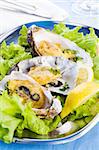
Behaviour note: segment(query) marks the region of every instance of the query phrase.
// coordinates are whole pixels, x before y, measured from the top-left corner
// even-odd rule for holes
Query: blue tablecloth
[[[97,124],[93,129],[81,138],[77,140],[70,143],[57,145],[43,145],[27,144],[5,144],[2,142],[0,142],[0,150],[99,150],[99,124]]]

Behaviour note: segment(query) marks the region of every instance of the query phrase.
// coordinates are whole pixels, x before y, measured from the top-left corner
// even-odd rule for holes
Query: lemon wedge
[[[76,108],[79,106],[83,104],[91,97],[99,91],[99,82],[93,81],[91,82],[85,82],[77,86],[72,90],[70,91],[68,96],[67,96],[65,104],[63,109],[61,113],[61,118],[64,118],[65,117]]]
[[[88,66],[87,65],[82,63],[83,62],[78,62],[77,65],[77,74],[76,81],[76,85],[78,85],[82,83],[87,81],[88,82],[93,80],[94,78],[94,74],[92,68]]]

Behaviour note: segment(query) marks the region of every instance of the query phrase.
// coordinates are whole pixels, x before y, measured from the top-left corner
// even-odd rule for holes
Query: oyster
[[[56,69],[51,70],[53,69],[49,66],[34,66],[36,67],[31,67],[29,73],[28,71],[28,75],[32,77],[32,78],[38,82],[40,83],[38,84],[45,85],[55,80],[60,77],[61,77],[61,75],[58,69],[54,70]]]
[[[35,26],[32,26],[30,30],[29,31],[29,35],[30,35],[32,36],[28,36],[28,40],[32,47],[33,47],[33,51],[37,51],[35,52],[39,55],[46,56],[60,56],[71,59],[71,60],[76,61],[80,59],[82,59],[83,62],[89,64],[87,65],[92,66],[92,61],[90,55],[84,50],[78,46],[73,42],[68,39],[65,38],[59,35],[52,32],[46,30],[46,29]]]
[[[44,106],[45,102],[45,95],[40,85],[32,79],[26,75],[19,72],[12,72],[11,74],[7,76],[1,81],[0,82],[0,89],[1,93],[5,88],[7,83],[7,87],[10,93],[10,94],[14,93],[18,94],[21,98],[23,104],[24,104],[30,101],[32,102],[32,107],[37,108],[42,108]]]
[[[87,73],[85,77],[84,74],[82,77],[81,73],[87,70],[84,69],[87,69],[85,65],[80,62],[78,62],[76,63],[68,59],[66,59],[62,57],[47,56],[43,56],[41,57],[37,57],[30,59],[22,61],[19,63],[17,65],[18,70],[23,73],[27,74],[33,79],[41,85],[50,91],[53,92],[65,95],[67,95],[69,91],[75,87],[77,85],[83,82],[86,82],[87,78],[86,80]],[[89,65],[88,68],[90,68]]]
[[[5,76],[5,78],[1,81],[0,82],[0,91],[1,93],[7,88],[10,94],[18,94],[20,98],[22,103],[25,104],[31,101],[32,105],[32,108],[35,113],[41,118],[53,118],[59,114],[62,110],[61,101],[56,98],[55,98],[51,95],[50,91],[47,91],[44,87],[40,86],[38,82],[37,82],[27,75],[17,71],[13,71],[10,75]]]

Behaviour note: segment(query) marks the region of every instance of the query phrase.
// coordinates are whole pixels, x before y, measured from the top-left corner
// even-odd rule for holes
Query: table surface
[[[57,145],[40,145],[34,144],[36,145],[32,144],[9,144],[9,145],[2,142],[0,142],[0,150],[15,150],[13,149],[18,150],[47,150],[45,149],[50,150],[98,150],[99,148],[99,124],[97,124],[93,129],[81,138],[77,140],[70,143]],[[73,3],[73,0],[51,0],[51,1],[60,6],[69,12],[70,18],[71,20],[76,22],[79,23],[89,24],[90,26],[92,25],[96,27],[97,28],[99,28],[99,19],[94,16],[89,18],[88,16],[87,18],[85,17],[80,15],[80,16],[76,14],[73,13],[70,8],[71,4],[72,1]],[[1,28],[2,30],[2,27]]]

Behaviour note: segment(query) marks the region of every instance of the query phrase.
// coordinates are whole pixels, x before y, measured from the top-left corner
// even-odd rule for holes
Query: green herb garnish
[[[48,70],[55,75],[60,74],[60,70],[59,69],[51,68]]]
[[[65,53],[71,54],[75,54],[78,53],[74,50],[66,49],[62,49],[62,52]]]
[[[81,57],[77,56],[73,58],[74,63],[75,62],[80,61],[83,59]]]
[[[60,89],[58,90],[63,91],[64,91],[69,88],[68,84],[65,82],[64,86]]]

